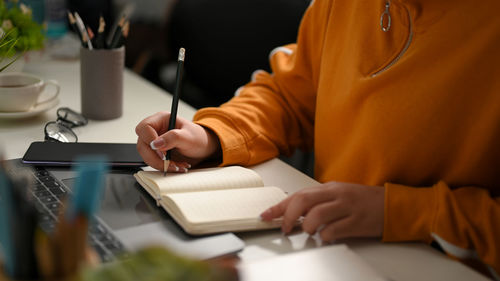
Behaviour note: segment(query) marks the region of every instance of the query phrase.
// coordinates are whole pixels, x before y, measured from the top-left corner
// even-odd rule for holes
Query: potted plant
[[[0,25],[1,29],[0,36],[0,71],[2,71],[8,67],[12,67],[11,65],[19,59],[27,51],[42,49],[44,42],[44,35],[42,25],[39,24],[32,19],[32,10],[23,4],[19,4],[17,0],[7,1],[0,0]]]

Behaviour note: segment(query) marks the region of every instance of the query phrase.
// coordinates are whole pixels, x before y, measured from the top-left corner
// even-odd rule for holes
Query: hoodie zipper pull
[[[389,31],[389,30],[391,26],[391,16],[389,11],[390,5],[390,0],[387,0],[385,4],[385,9],[380,18],[380,24],[382,31],[386,32]],[[386,24],[384,24],[384,19],[387,18]]]

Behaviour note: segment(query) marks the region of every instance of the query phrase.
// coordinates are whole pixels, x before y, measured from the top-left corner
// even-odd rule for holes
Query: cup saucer
[[[0,119],[5,119],[24,118],[31,117],[39,114],[53,108],[59,104],[59,99],[55,99],[49,102],[41,104],[38,106],[34,107],[27,111],[21,112],[0,112]]]

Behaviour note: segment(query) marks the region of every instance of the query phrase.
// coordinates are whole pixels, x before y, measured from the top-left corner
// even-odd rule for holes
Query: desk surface
[[[487,280],[483,276],[421,243],[384,243],[369,239],[342,241],[350,248],[382,275],[392,280]],[[58,106],[38,116],[27,119],[0,119],[0,150],[6,159],[20,158],[31,142],[44,140],[43,126],[47,122],[56,119],[56,108],[63,106],[80,111],[80,77],[78,61],[55,61],[39,58],[27,65],[25,71],[45,78],[58,80],[61,86],[60,101]],[[136,142],[135,127],[137,123],[147,116],[161,110],[169,110],[171,101],[170,94],[127,70],[124,79],[124,108],[122,117],[114,120],[106,121],[90,121],[88,125],[74,129],[81,142]],[[319,246],[322,244],[317,237],[310,237],[300,231],[284,237],[278,230],[237,234],[245,241],[247,246],[239,255],[242,263],[255,261],[282,254]],[[263,178],[265,184],[278,186],[291,193],[305,187],[317,184],[317,182],[278,159],[274,159],[265,163],[253,167]],[[195,112],[194,108],[182,102],[179,105],[179,115],[191,119]],[[307,265],[303,265],[300,270],[307,270]]]

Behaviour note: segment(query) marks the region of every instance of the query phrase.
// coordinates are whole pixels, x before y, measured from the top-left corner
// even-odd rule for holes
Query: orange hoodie
[[[272,74],[256,71],[251,82],[241,89],[236,97],[219,108],[203,108],[194,117],[195,122],[212,129],[220,137],[223,153],[223,165],[235,164],[250,165],[275,157],[280,153],[289,154],[297,147],[315,147],[315,177],[319,182],[337,181],[386,186],[383,241],[418,240],[428,242],[437,241],[447,253],[460,259],[480,258],[497,278],[500,271],[500,125],[500,19],[497,14],[500,9],[500,2],[496,0],[477,1],[473,0],[440,1],[432,0],[315,0],[304,15],[296,44],[281,47],[271,53]]]

